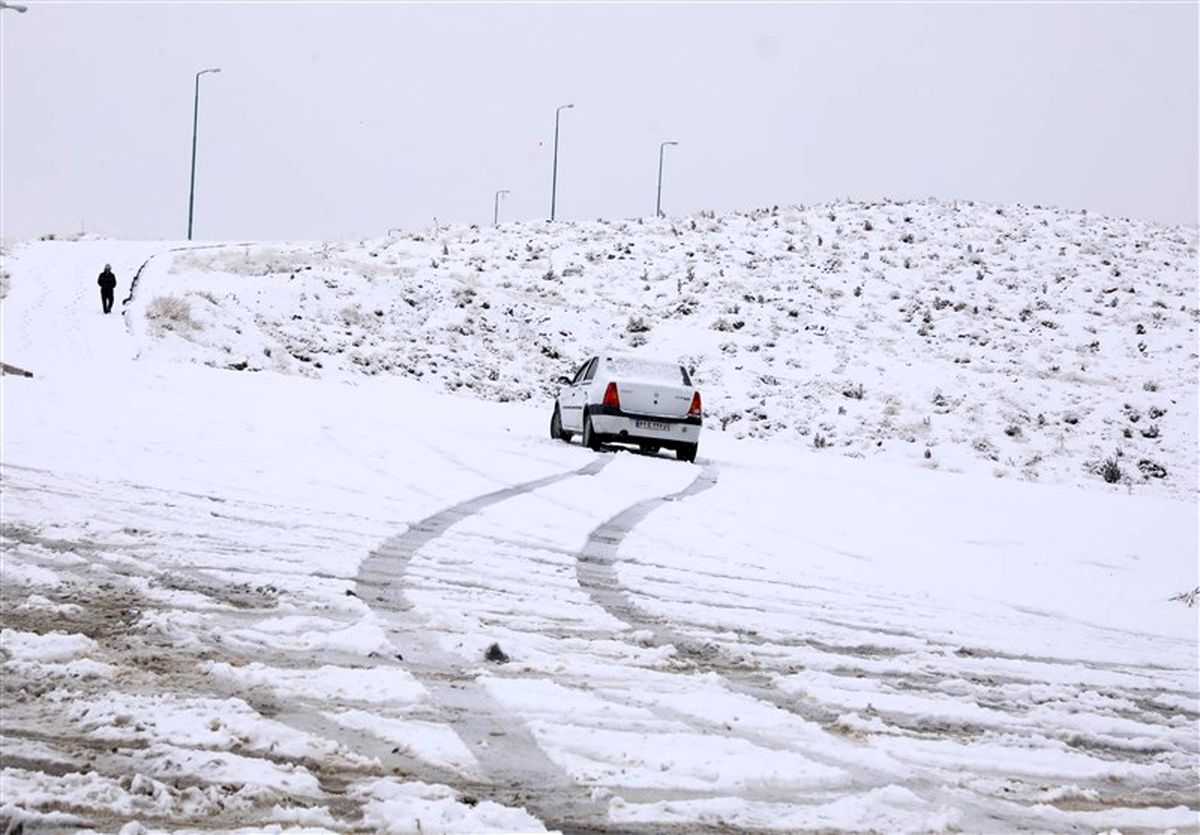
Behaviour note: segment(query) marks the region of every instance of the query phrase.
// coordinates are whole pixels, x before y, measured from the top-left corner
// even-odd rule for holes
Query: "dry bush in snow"
[[[191,305],[186,299],[172,295],[155,297],[146,307],[145,318],[160,330],[169,330],[181,333],[202,329],[202,325],[192,318]]]
[[[1177,594],[1169,598],[1169,600],[1183,602],[1186,606],[1190,608],[1194,606],[1200,596],[1200,585],[1194,589],[1190,591]]]
[[[1118,483],[1122,478],[1123,474],[1116,456],[1114,456],[1104,460],[1098,467],[1098,474],[1103,478],[1106,483]]]
[[[646,321],[644,317],[631,315],[626,324],[626,331],[630,333],[644,333],[651,330],[651,326]]]

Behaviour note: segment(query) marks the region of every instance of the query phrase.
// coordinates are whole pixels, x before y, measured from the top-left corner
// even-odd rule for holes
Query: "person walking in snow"
[[[101,299],[103,312],[106,314],[110,313],[114,302],[114,293],[116,285],[116,279],[115,275],[112,271],[111,264],[105,264],[104,270],[100,274],[98,278],[98,284],[100,288]]]

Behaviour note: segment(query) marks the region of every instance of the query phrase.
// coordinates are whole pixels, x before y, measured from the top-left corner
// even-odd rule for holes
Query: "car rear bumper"
[[[593,430],[601,441],[613,443],[649,443],[671,448],[698,443],[702,422],[700,417],[676,418],[631,414],[610,405],[590,408]]]

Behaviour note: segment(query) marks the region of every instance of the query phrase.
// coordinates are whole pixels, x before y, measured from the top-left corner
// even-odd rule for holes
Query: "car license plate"
[[[652,421],[640,420],[635,420],[635,427],[639,429],[647,429],[657,431],[666,431],[669,429],[669,425],[665,423]]]

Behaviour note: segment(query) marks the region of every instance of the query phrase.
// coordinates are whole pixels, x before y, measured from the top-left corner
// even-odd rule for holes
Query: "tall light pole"
[[[209,68],[197,72],[195,76],[195,90],[191,169],[191,179],[190,183],[187,237],[188,241],[192,239],[194,196],[195,172],[197,140],[198,110],[199,83],[201,75],[208,73],[219,73],[221,68]]]
[[[557,169],[559,134],[559,119],[562,110],[574,108],[574,103],[559,106],[556,110],[554,148],[552,187],[552,196],[550,220],[553,221],[556,215],[556,199]]]
[[[495,192],[494,215],[493,223],[494,227],[498,227],[498,211],[500,198],[510,193],[510,189],[501,189]]]
[[[662,217],[661,202],[662,182],[664,151],[666,146],[675,146],[679,144],[677,141],[665,141],[660,144],[660,149],[658,171],[658,182],[656,204],[656,217]]]

